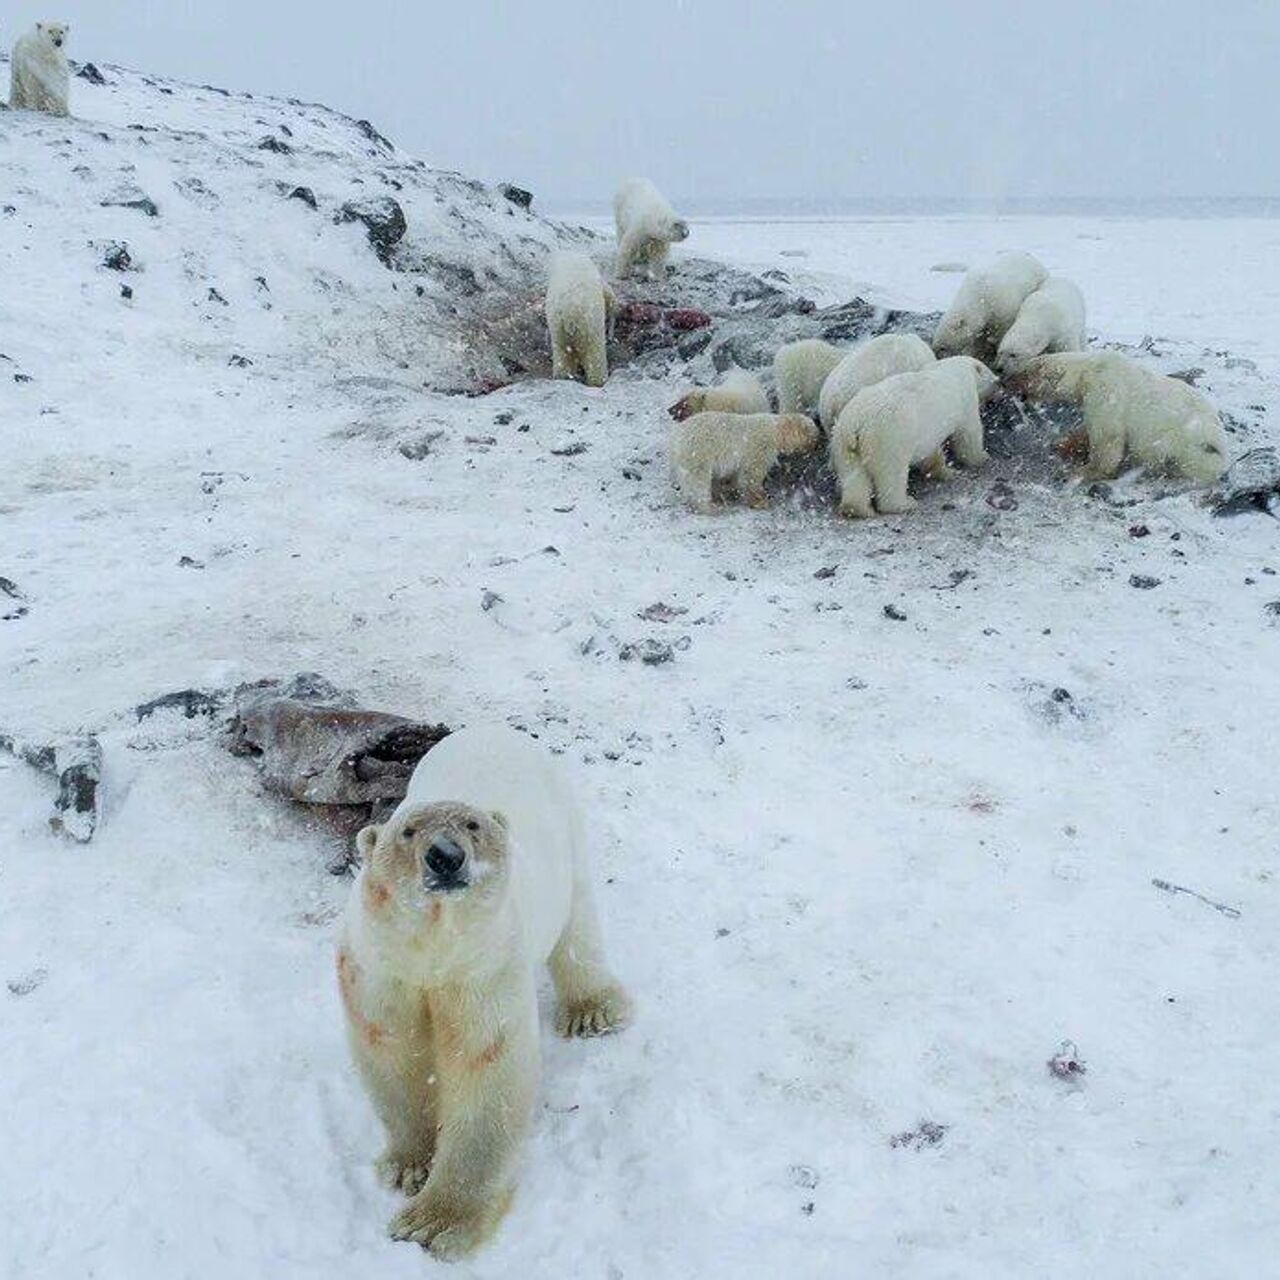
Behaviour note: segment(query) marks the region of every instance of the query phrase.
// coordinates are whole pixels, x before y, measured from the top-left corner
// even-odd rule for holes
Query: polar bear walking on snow
[[[1180,380],[1155,373],[1116,352],[1050,354],[1029,361],[1007,380],[1009,389],[1033,400],[1067,402],[1082,406],[1088,444],[1087,477],[1106,480],[1117,475],[1126,459],[1152,469],[1173,471],[1200,482],[1213,482],[1223,471],[1227,462],[1225,435],[1217,410],[1202,394]]]
[[[614,209],[618,245],[617,274],[621,279],[633,274],[641,274],[656,280],[664,271],[671,244],[686,239],[689,234],[688,223],[677,217],[669,204],[651,181],[637,178],[625,181],[615,194]]]
[[[841,486],[841,515],[868,518],[874,509],[883,514],[906,513],[918,504],[907,493],[909,468],[924,464],[933,478],[944,479],[952,475],[941,450],[948,439],[957,460],[965,466],[978,466],[986,461],[980,407],[998,383],[986,365],[966,355],[945,359],[922,371],[897,374],[860,391],[841,412],[831,438],[830,457]]]
[[[720,383],[712,387],[696,387],[687,393],[668,410],[669,414],[679,422],[702,412],[722,412],[740,414],[769,413],[770,407],[767,393],[759,378],[745,370],[733,369],[726,374]]]
[[[784,345],[776,352],[773,363],[774,379],[777,388],[780,412],[803,413],[813,417],[817,413],[821,389],[832,370],[838,365],[845,353],[842,349],[824,340],[815,338],[798,340]]]
[[[605,284],[596,265],[584,252],[558,251],[552,255],[545,304],[545,313],[551,341],[554,378],[577,378],[594,388],[604,386],[608,373],[606,346],[609,319],[616,309],[616,300],[611,289]]]
[[[412,1198],[389,1226],[393,1238],[418,1242],[445,1259],[469,1254],[492,1235],[514,1196],[519,1154],[531,1126],[540,1070],[537,974],[548,963],[557,995],[556,1029],[564,1036],[592,1036],[618,1029],[628,1020],[628,998],[606,967],[592,894],[582,818],[560,765],[532,740],[504,727],[463,729],[442,741],[417,765],[402,803],[384,824],[363,828],[356,842],[365,862],[352,891],[336,960],[351,1049],[370,1098],[387,1132],[387,1150],[377,1165],[385,1181]]]
[[[31,110],[64,117],[69,114],[69,69],[64,46],[70,30],[66,24],[37,22],[33,28],[16,41],[11,55],[11,71],[10,108],[17,110]]]
[[[922,370],[936,363],[936,357],[928,344],[914,334],[884,334],[869,341],[844,355],[823,383],[818,402],[818,415],[822,426],[829,433],[846,405],[861,390],[896,374]]]
[[[766,507],[768,503],[763,482],[782,454],[806,452],[814,448],[820,438],[816,425],[808,417],[798,414],[746,414],[703,412],[676,424],[671,433],[670,460],[673,483],[694,509],[705,514],[714,511],[713,488],[716,481],[735,482],[740,500],[750,507]]]
[[[1026,253],[1010,253],[999,256],[988,266],[970,271],[962,282],[952,303],[940,322],[932,343],[936,356],[970,355],[986,362],[993,361],[997,347],[1014,322],[1025,299],[1048,279],[1048,273],[1038,260]]]
[[[1000,373],[1010,372],[1026,361],[1038,355],[1082,351],[1086,344],[1086,311],[1084,297],[1077,286],[1066,278],[1051,276],[1024,301],[1013,324],[1000,342],[995,359],[995,367]]]

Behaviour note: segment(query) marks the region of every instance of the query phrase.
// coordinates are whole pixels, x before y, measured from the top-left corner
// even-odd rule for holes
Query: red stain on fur
[[[358,1004],[356,990],[359,978],[359,969],[345,949],[340,949],[337,958],[337,969],[341,998],[351,1024],[370,1047],[377,1047],[387,1039],[387,1031],[365,1016]]]
[[[363,882],[363,903],[367,910],[375,913],[385,908],[391,897],[391,891],[385,884],[371,876],[366,876]]]
[[[471,1071],[478,1072],[491,1065],[501,1057],[505,1050],[505,1035],[500,1035],[479,1054],[472,1059],[468,1065]]]

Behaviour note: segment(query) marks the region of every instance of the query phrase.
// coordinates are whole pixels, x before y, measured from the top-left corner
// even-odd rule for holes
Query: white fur
[[[837,366],[844,354],[842,349],[820,339],[804,339],[786,344],[776,352],[773,363],[774,377],[777,388],[780,412],[804,413],[812,417],[817,413],[820,392],[830,372]]]
[[[683,497],[697,510],[708,514],[713,508],[713,483],[718,480],[736,482],[740,500],[752,507],[768,506],[763,482],[781,454],[810,451],[817,443],[818,430],[810,419],[801,414],[741,414],[705,411],[673,426],[670,442],[670,461],[673,482]]]
[[[1069,401],[1081,406],[1090,449],[1086,474],[1094,478],[1114,478],[1126,461],[1154,469],[1175,471],[1193,480],[1207,482],[1216,479],[1226,467],[1226,439],[1217,410],[1203,395],[1182,381],[1152,372],[1117,352],[1048,355],[1029,361],[1011,380],[1011,386],[1031,399]]]
[[[921,371],[897,374],[860,391],[839,414],[830,442],[830,458],[841,485],[841,514],[867,518],[875,509],[884,514],[904,513],[917,505],[907,492],[909,468],[924,464],[937,479],[951,475],[941,451],[948,440],[959,463],[977,467],[986,461],[980,407],[996,386],[996,378],[986,366],[967,356],[947,358]]]
[[[465,729],[447,738],[424,757],[412,776],[407,795],[386,823],[363,829],[357,842],[366,860],[351,895],[338,957],[339,977],[353,1055],[389,1141],[378,1168],[386,1181],[412,1197],[389,1228],[396,1239],[417,1241],[446,1259],[471,1252],[493,1234],[514,1193],[520,1152],[531,1124],[540,1068],[536,983],[539,966],[549,964],[558,999],[557,1026],[563,1035],[594,1035],[625,1023],[628,1000],[605,966],[591,890],[581,812],[560,764],[532,739],[503,727]],[[427,855],[442,833],[468,845],[463,887],[443,888],[433,878]]]
[[[608,375],[606,347],[609,319],[616,306],[613,293],[604,282],[596,265],[584,252],[558,251],[551,256],[545,304],[545,314],[550,335],[554,378],[578,378],[590,386],[603,387]]]
[[[671,243],[685,240],[689,233],[688,224],[677,216],[665,198],[649,180],[636,178],[623,182],[615,195],[614,208],[618,247],[617,273],[620,278],[639,273],[655,280],[664,271]]]
[[[859,391],[896,374],[921,370],[935,363],[937,359],[928,344],[914,334],[884,334],[847,353],[831,371],[822,386],[818,402],[818,417],[824,429],[830,432],[843,409]]]
[[[1048,273],[1040,262],[1026,253],[1002,254],[986,267],[972,269],[962,282],[950,307],[943,317],[934,336],[933,347],[939,358],[963,353],[987,361],[994,358],[995,350],[1013,323],[1025,299],[1047,279]]]
[[[705,412],[723,412],[739,414],[767,413],[770,409],[768,394],[757,376],[741,369],[731,369],[717,386],[709,387],[696,387],[681,398],[671,409],[672,416],[680,420]]]
[[[1000,342],[994,366],[1000,372],[1011,371],[1030,358],[1043,354],[1082,351],[1086,343],[1086,311],[1084,298],[1077,285],[1062,277],[1051,276],[1024,301],[1013,324]]]
[[[70,28],[65,24],[38,22],[31,30],[17,40],[12,50],[11,71],[10,108],[44,112],[56,116],[68,116],[70,79],[65,44]]]

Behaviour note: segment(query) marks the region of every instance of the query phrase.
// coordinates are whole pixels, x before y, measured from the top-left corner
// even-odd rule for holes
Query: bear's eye
[[[416,828],[412,827],[406,827],[403,831],[403,837],[411,839],[416,835]]]
[[[466,824],[467,831],[475,832],[479,830],[480,825],[478,821],[474,820],[469,820]]]

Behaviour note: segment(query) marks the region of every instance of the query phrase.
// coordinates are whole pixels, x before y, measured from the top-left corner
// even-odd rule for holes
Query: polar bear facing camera
[[[756,376],[742,369],[731,369],[717,386],[709,387],[695,387],[667,410],[677,422],[702,412],[723,412],[741,414],[769,413],[770,408],[769,399],[764,386]]]
[[[1028,296],[1022,305],[1012,326],[1001,340],[995,359],[995,368],[1002,373],[1012,371],[1027,360],[1042,354],[1082,351],[1086,344],[1086,311],[1084,297],[1076,285],[1063,277],[1051,277]]]
[[[31,110],[64,117],[69,114],[69,69],[64,47],[71,28],[64,23],[37,22],[33,28],[18,39],[13,48],[11,62],[10,108],[17,110]]]
[[[677,216],[665,198],[649,180],[637,178],[625,181],[618,189],[614,202],[615,223],[618,242],[617,275],[622,278],[635,274],[657,280],[664,272],[671,244],[686,239],[689,234],[688,224]]]
[[[558,251],[551,256],[545,311],[552,349],[553,377],[560,379],[576,378],[593,387],[603,387],[608,375],[606,347],[609,322],[616,309],[616,300],[612,291],[604,282],[596,265],[584,252]]]
[[[988,362],[993,360],[998,345],[1014,322],[1023,303],[1030,294],[1045,282],[1049,274],[1038,260],[1026,253],[1008,253],[998,257],[988,266],[970,271],[962,282],[950,307],[944,315],[934,335],[933,348],[939,358],[963,354]]]
[[[815,416],[818,409],[820,392],[832,370],[838,365],[845,353],[842,349],[824,340],[815,338],[798,340],[784,345],[776,352],[773,363],[775,384],[777,388],[780,411],[786,413],[795,412]]]
[[[1225,435],[1217,410],[1202,394],[1180,380],[1155,373],[1116,352],[1050,354],[1029,361],[1007,380],[1009,389],[1032,400],[1067,402],[1082,406],[1088,445],[1087,477],[1106,480],[1117,475],[1126,460],[1156,470],[1171,471],[1200,482],[1215,481],[1227,465]]]
[[[918,504],[906,493],[910,467],[923,465],[933,478],[946,479],[952,474],[941,451],[947,440],[961,465],[977,467],[986,461],[980,408],[998,384],[988,367],[969,356],[947,358],[924,370],[895,375],[860,391],[838,417],[830,444],[830,457],[841,486],[841,515],[866,518],[876,510],[883,514],[906,513]]]
[[[816,446],[820,434],[810,418],[799,414],[740,414],[705,411],[677,424],[671,432],[670,457],[672,480],[679,492],[697,511],[707,515],[714,510],[713,491],[716,480],[735,483],[740,500],[748,506],[762,508],[768,505],[763,482],[782,454],[807,452]]]
[[[582,817],[559,763],[530,739],[504,727],[465,729],[443,740],[419,762],[400,805],[385,823],[361,830],[357,843],[365,861],[351,893],[336,963],[352,1053],[388,1140],[378,1171],[389,1184],[412,1197],[389,1225],[393,1238],[416,1241],[445,1259],[471,1253],[493,1234],[514,1196],[519,1155],[530,1128],[540,1069],[536,983],[539,966],[549,964],[557,996],[556,1028],[567,1037],[603,1034],[626,1024],[629,1000],[605,965],[591,887]]]
[[[936,363],[936,357],[928,344],[915,334],[884,334],[847,353],[830,373],[822,386],[818,404],[820,422],[826,431],[830,432],[843,409],[859,391],[898,373],[919,371]]]

